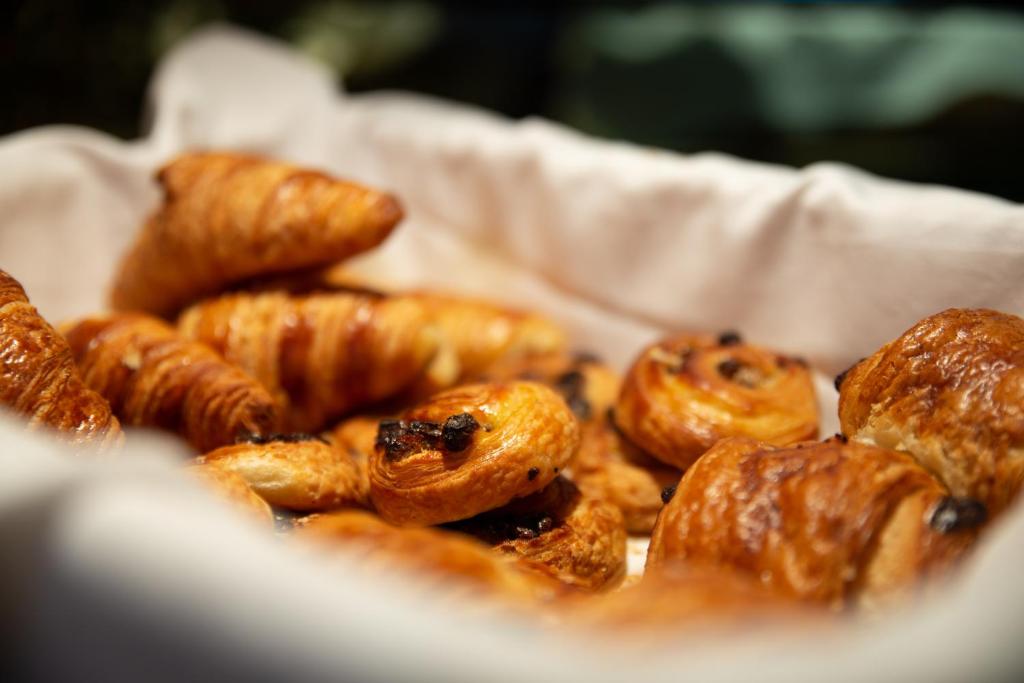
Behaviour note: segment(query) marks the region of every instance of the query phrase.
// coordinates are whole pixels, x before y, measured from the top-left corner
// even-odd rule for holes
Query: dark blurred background
[[[679,2],[524,5],[464,2],[320,0],[286,2],[163,0],[141,3],[35,1],[6,5],[0,23],[0,63],[7,92],[0,113],[0,134],[49,123],[81,123],[130,139],[139,135],[145,87],[156,60],[177,40],[205,22],[225,21],[285,40],[303,52],[330,65],[348,90],[404,89],[471,103],[514,117],[541,115],[598,136],[689,152],[719,150],[747,158],[800,166],[820,160],[843,161],[889,177],[959,186],[1024,202],[1019,162],[1024,156],[1024,11],[1011,5],[887,3],[707,3]]]

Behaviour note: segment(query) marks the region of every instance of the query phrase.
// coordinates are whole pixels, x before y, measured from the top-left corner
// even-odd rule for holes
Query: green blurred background
[[[1011,5],[884,3],[704,3],[682,2],[519,5],[414,1],[317,0],[289,2],[162,0],[147,3],[63,2],[42,0],[5,6],[0,27],[0,56],[7,92],[0,114],[0,134],[49,123],[79,123],[128,138],[140,136],[145,85],[159,56],[189,31],[212,21],[225,21],[279,38],[332,67],[347,90],[403,89],[475,104],[514,117],[541,115],[595,135],[687,152],[718,150],[747,158],[800,166],[822,160],[846,162],[889,177],[953,185],[1024,201],[1019,161],[1024,155],[1024,12]]]

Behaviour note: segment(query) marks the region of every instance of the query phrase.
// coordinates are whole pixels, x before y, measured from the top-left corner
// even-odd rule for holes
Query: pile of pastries
[[[302,545],[341,550],[350,560],[416,574],[455,599],[517,610],[584,627],[663,628],[710,623],[748,625],[781,615],[827,615],[875,608],[926,590],[961,563],[985,527],[1012,505],[1024,484],[1024,319],[990,310],[947,310],[926,318],[836,378],[842,432],[819,441],[818,404],[808,362],[749,343],[735,332],[674,334],[642,350],[623,377],[592,355],[575,351],[560,326],[540,315],[449,293],[425,291],[385,292],[351,276],[343,262],[382,243],[403,218],[401,204],[388,194],[314,171],[240,153],[203,152],[182,155],[157,173],[164,197],[120,262],[106,312],[53,327],[38,315],[18,282],[0,270],[0,403],[35,427],[45,426],[83,455],[116,454],[124,445],[123,425],[163,429],[178,434],[195,450],[186,472],[250,518]],[[643,577],[626,577],[627,537],[651,537]]]

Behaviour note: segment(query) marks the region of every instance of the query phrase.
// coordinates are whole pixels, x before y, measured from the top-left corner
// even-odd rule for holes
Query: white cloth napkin
[[[740,330],[751,340],[805,357],[823,373],[835,373],[928,314],[952,306],[983,306],[1024,314],[1024,207],[974,193],[886,181],[834,163],[797,171],[710,154],[684,156],[585,138],[542,120],[511,122],[466,108],[401,94],[347,96],[338,92],[328,73],[276,44],[224,27],[195,34],[162,62],[150,88],[152,129],[145,139],[128,143],[75,127],[51,127],[19,133],[0,142],[0,267],[19,278],[41,312],[54,322],[103,307],[114,265],[158,195],[150,175],[175,152],[194,147],[228,147],[268,153],[391,189],[403,199],[409,217],[384,247],[353,262],[355,270],[402,285],[440,285],[541,309],[566,323],[578,344],[624,366],[643,344],[672,329]],[[69,458],[63,449],[0,415],[0,603],[17,672],[44,679],[177,680],[194,677],[269,680],[739,680],[999,680],[1024,672],[1024,584],[1024,509],[1019,507],[995,527],[957,580],[936,598],[899,614],[800,640],[771,638],[689,639],[641,658],[614,648],[540,634],[518,623],[457,616],[408,586],[309,561],[222,510],[177,473],[174,442],[156,437],[131,439],[124,457],[100,464]],[[835,393],[825,380],[819,386],[828,430],[834,428]]]

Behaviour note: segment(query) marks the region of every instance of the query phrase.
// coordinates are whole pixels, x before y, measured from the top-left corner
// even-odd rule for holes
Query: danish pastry
[[[448,597],[482,597],[495,598],[528,606],[542,606],[565,594],[565,588],[550,576],[546,568],[527,561],[497,554],[481,543],[458,533],[431,528],[398,528],[390,525],[370,513],[357,511],[340,511],[331,513],[317,514],[297,521],[295,529],[298,538],[335,544],[339,548],[352,549],[351,556],[382,570],[398,567],[415,574],[421,581],[430,581],[445,588]]]
[[[613,587],[624,577],[626,568],[626,532],[622,515],[616,507],[605,501],[584,497],[573,483],[560,475],[540,492],[513,501],[505,507],[453,525],[457,529],[476,536],[500,552],[517,555],[548,566],[565,583],[587,590],[594,590]]]
[[[67,342],[32,306],[19,282],[0,269],[0,404],[28,417],[32,425],[44,424],[56,429],[63,438],[73,442],[88,442],[100,449],[107,449],[119,443],[122,437],[119,424],[104,398],[87,387],[80,376]]]
[[[804,600],[838,607],[850,602],[870,607],[899,596],[919,578],[937,574],[950,565],[973,541],[978,524],[983,520],[975,503],[949,496],[945,488],[907,455],[838,439],[779,448],[740,437],[721,440],[687,471],[655,524],[647,560],[648,569],[676,560],[742,570],[759,579],[767,587]]]
[[[950,309],[921,320],[900,336],[838,378],[840,423],[844,433],[853,440],[908,452],[919,462],[943,481],[954,495],[974,497],[984,502],[993,516],[1007,507],[1024,487],[1024,319],[990,310]]]
[[[350,458],[355,466],[359,476],[360,498],[364,507],[372,507],[369,496],[369,463],[374,451],[380,421],[385,418],[378,416],[360,415],[346,419],[334,427],[328,434],[328,440],[338,448],[343,450]]]
[[[159,427],[180,433],[201,452],[235,442],[239,437],[274,433],[279,419],[279,409],[272,398],[258,382],[221,358],[207,346],[185,340],[163,321],[140,314],[112,314],[89,318],[67,325],[63,330],[86,384],[108,400],[115,414],[129,425]]]
[[[402,217],[402,209],[395,197],[318,172],[243,154],[199,152],[184,154],[163,167],[156,176],[164,191],[163,206],[150,218],[120,265],[111,296],[115,309],[144,311],[164,316],[171,315],[193,301],[248,278],[333,263],[382,243]]]
[[[746,436],[777,445],[784,445],[815,438],[818,431],[818,411],[811,375],[805,363],[743,342],[736,333],[725,333],[717,338],[710,335],[682,335],[663,340],[647,348],[628,371],[615,410],[614,421],[628,439],[649,454],[666,463],[684,470],[719,439],[730,436]]]
[[[436,394],[430,400],[404,412],[399,419],[381,421],[370,469],[370,489],[373,505],[385,520],[398,525],[429,525],[469,518],[540,490],[552,481],[576,451],[579,443],[579,424],[560,396],[544,385],[530,382],[467,385]]]
[[[347,506],[362,506],[365,502],[365,492],[358,469],[347,452],[318,438],[305,435],[273,435],[266,438],[257,438],[253,441],[219,448],[196,458],[194,463],[227,470],[238,473],[258,495],[274,506],[299,511],[315,511]]]
[[[271,506],[250,487],[244,477],[231,470],[210,465],[194,464],[186,468],[187,473],[201,481],[222,499],[240,512],[271,527],[274,525],[274,515]]]
[[[287,406],[286,424],[291,431],[310,432],[323,428],[327,422],[356,407],[377,402],[401,390],[420,376],[438,371],[447,374],[442,381],[450,381],[455,369],[439,358],[444,352],[438,331],[420,304],[406,297],[382,298],[343,293],[294,296],[279,292],[253,293],[232,294],[202,302],[186,310],[179,319],[179,329],[185,337],[206,343],[268,387],[280,403]]]

